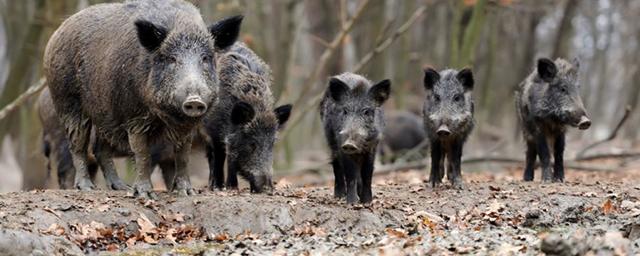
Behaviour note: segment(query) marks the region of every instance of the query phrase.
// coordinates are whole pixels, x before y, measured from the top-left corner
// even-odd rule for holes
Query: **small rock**
[[[556,234],[550,234],[541,240],[540,250],[544,253],[548,255],[570,255],[571,249],[569,245],[560,235]]]
[[[131,215],[131,211],[129,209],[123,208],[118,208],[117,212],[121,215],[127,217]]]

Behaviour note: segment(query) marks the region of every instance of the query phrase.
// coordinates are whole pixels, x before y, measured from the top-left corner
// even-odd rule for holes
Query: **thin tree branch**
[[[407,31],[424,12],[426,10],[426,6],[423,5],[414,12],[413,15],[388,38],[377,45],[374,50],[370,52],[361,59],[359,63],[355,65],[354,70],[358,71],[364,67],[364,65],[368,64],[372,59],[386,49],[398,38]]]
[[[31,86],[25,92],[20,95],[13,101],[9,104],[4,107],[0,112],[0,120],[2,120],[12,112],[25,103],[27,99],[31,97],[36,94],[44,88],[46,84],[45,82],[45,78],[41,78],[36,84]]]
[[[313,86],[315,82],[319,80],[319,77],[325,69],[328,62],[333,55],[338,46],[339,46],[347,35],[351,30],[356,21],[360,18],[365,8],[370,1],[368,0],[363,0],[352,17],[345,24],[327,47],[319,59],[315,69],[312,72],[305,81],[305,85],[302,89],[297,99],[293,105],[298,106],[306,99],[306,95]]]
[[[589,145],[577,154],[576,159],[580,159],[584,157],[585,153],[594,148],[600,145],[613,140],[614,139],[615,139],[619,131],[624,124],[628,119],[631,113],[631,106],[625,106],[625,111],[623,116],[617,125],[612,131],[608,137],[600,141],[595,142]]]
[[[403,24],[388,38],[379,44],[370,52],[363,57],[353,69],[352,72],[357,73],[362,68],[378,54],[387,48],[401,35],[407,31],[424,12],[426,10],[426,6],[422,6]],[[297,112],[298,114],[293,116],[289,121],[288,128],[283,131],[282,137],[287,138],[293,127],[297,126],[307,113],[317,106],[317,105],[325,94],[319,93],[306,102],[308,103]],[[319,76],[319,73],[315,74]],[[298,104],[293,106],[299,106]],[[311,87],[308,86],[304,88]]]

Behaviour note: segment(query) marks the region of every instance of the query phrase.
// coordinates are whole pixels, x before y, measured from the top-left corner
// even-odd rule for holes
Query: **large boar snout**
[[[585,115],[583,115],[580,120],[578,124],[578,128],[581,130],[585,130],[589,128],[591,124],[591,120]]]
[[[359,150],[358,146],[351,140],[347,140],[341,147],[344,152],[348,154],[350,154],[357,153]]]
[[[436,132],[438,136],[442,137],[446,137],[452,134],[449,128],[445,125],[441,125],[437,130]]]
[[[207,110],[207,104],[203,101],[201,97],[197,96],[189,96],[184,102],[182,105],[182,109],[185,114],[191,117],[199,117],[205,114]]]

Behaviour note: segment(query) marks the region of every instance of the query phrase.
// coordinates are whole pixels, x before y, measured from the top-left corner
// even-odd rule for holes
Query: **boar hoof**
[[[456,179],[452,181],[452,187],[457,190],[461,190],[464,189],[464,182],[460,179]]]
[[[179,177],[179,176],[174,179],[174,187],[173,185],[174,190],[173,191],[179,196],[187,196],[196,195],[195,191],[192,187],[188,177]]]
[[[128,190],[132,187],[129,186],[120,179],[119,178],[111,181],[107,181],[107,187],[112,190]]]
[[[347,200],[346,198],[347,204],[348,204],[352,205],[358,203],[359,201],[359,199],[357,195],[347,195]]]
[[[138,197],[136,198],[151,199],[155,200],[157,199],[157,195],[153,192],[153,188],[151,182],[149,181],[137,181],[133,186],[133,196]]]
[[[557,177],[553,179],[553,182],[556,183],[562,183],[564,182],[563,178],[559,178]]]
[[[80,179],[75,182],[75,188],[82,191],[90,191],[95,189],[95,185],[88,179]]]
[[[334,197],[337,198],[345,198],[347,193],[346,192],[343,188],[339,188],[337,187],[335,188],[334,189]]]
[[[551,183],[553,182],[552,178],[547,177],[543,177],[542,179],[542,183],[547,184]]]

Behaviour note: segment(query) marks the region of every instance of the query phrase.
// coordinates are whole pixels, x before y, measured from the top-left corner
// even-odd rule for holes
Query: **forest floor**
[[[480,254],[500,255],[554,253],[568,255],[591,253],[638,254],[640,248],[640,172],[627,171],[613,172],[582,172],[567,170],[567,182],[560,184],[542,184],[538,182],[520,182],[520,169],[508,169],[498,172],[465,173],[466,189],[455,190],[446,185],[432,190],[425,182],[426,171],[397,172],[375,177],[374,200],[371,205],[346,205],[344,201],[333,199],[331,186],[298,186],[292,177],[280,179],[275,195],[253,195],[244,190],[216,192],[202,191],[197,196],[177,197],[162,191],[158,200],[143,201],[126,196],[125,192],[102,191],[86,192],[51,190],[0,194],[0,255],[22,255],[31,253],[44,255],[105,254],[144,255],[212,255],[225,254],[248,255],[354,254],[359,253],[386,255],[411,254],[421,255]]]

